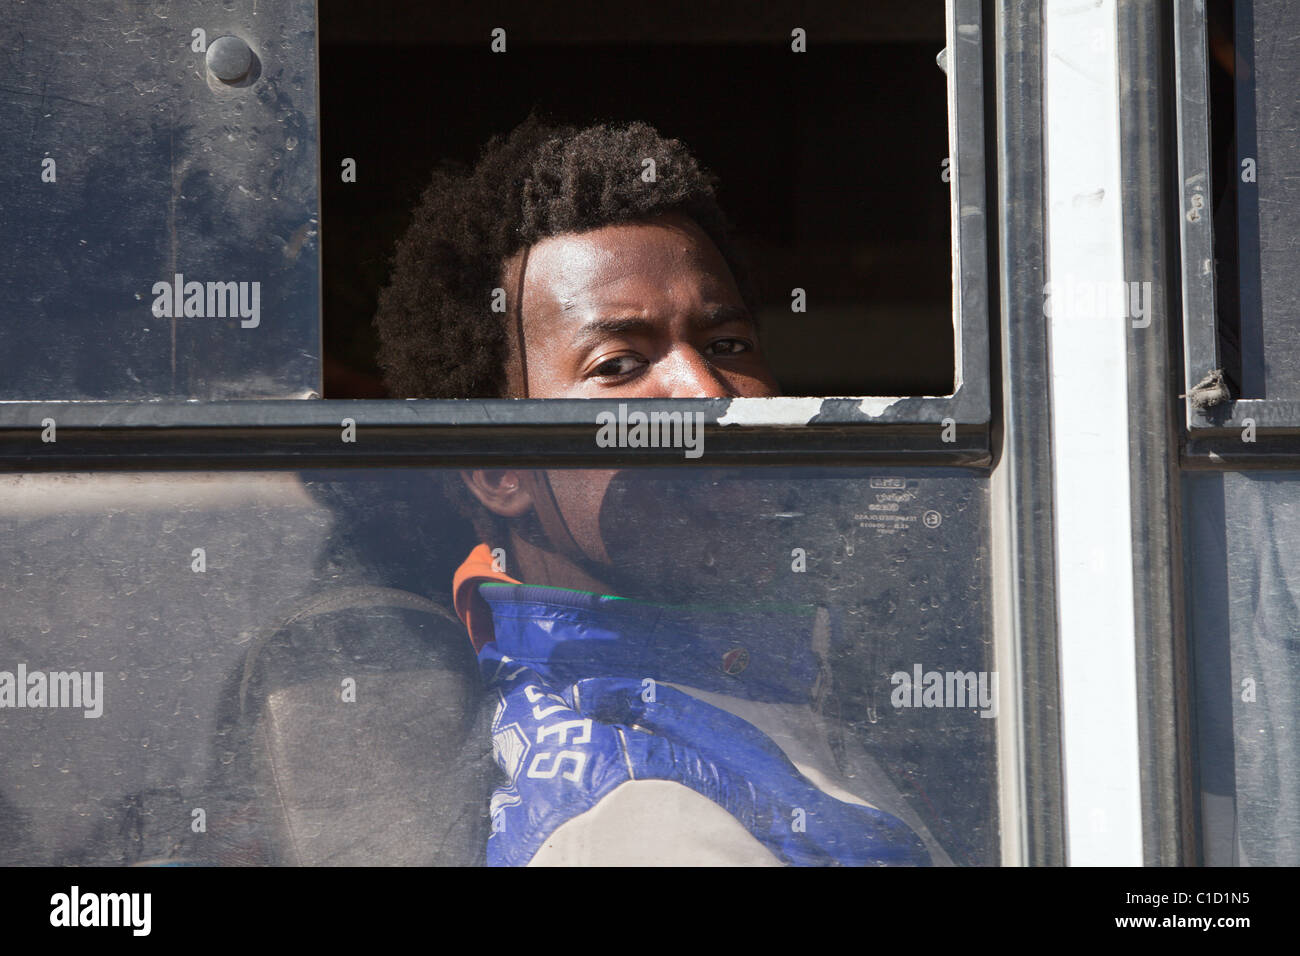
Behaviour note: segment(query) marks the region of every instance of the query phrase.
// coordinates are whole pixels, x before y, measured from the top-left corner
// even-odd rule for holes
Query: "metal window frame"
[[[986,426],[956,425],[951,442],[944,442],[940,423],[873,425],[816,422],[805,425],[719,424],[730,404],[728,400],[683,399],[616,402],[569,400],[538,402],[528,409],[511,408],[508,402],[271,401],[178,404],[74,403],[0,406],[0,472],[92,469],[377,466],[452,467],[477,462],[509,461],[521,467],[533,465],[619,467],[681,464],[916,464],[985,467],[990,461]],[[620,403],[632,412],[701,414],[705,424],[702,458],[686,459],[682,449],[599,448],[595,442],[598,412],[617,414]],[[54,421],[54,442],[43,442],[44,422]],[[343,441],[343,425],[355,423],[355,441]]]
[[[1207,15],[1202,0],[1177,0],[1173,9],[1173,34],[1176,93],[1178,204],[1177,214],[1180,232],[1184,378],[1182,392],[1187,393],[1212,370],[1221,367],[1217,331],[1213,217],[1210,198],[1211,175]],[[1237,398],[1200,410],[1187,402],[1185,424],[1189,439],[1184,451],[1188,467],[1217,467],[1229,462],[1235,466],[1297,467],[1300,457],[1300,400]],[[1254,420],[1257,442],[1240,441],[1247,419]]]
[[[1146,327],[1128,330],[1129,459],[1131,472],[1133,588],[1137,674],[1143,856],[1146,865],[1190,865],[1200,862],[1192,723],[1192,694],[1182,566],[1181,479],[1178,457],[1182,426],[1177,398],[1179,379],[1178,275],[1179,199],[1171,174],[1176,163],[1173,118],[1178,103],[1173,71],[1174,26],[1171,14],[1161,6],[1137,0],[1120,0],[1118,5],[1119,97],[1124,274],[1131,279],[1150,279],[1154,289],[1171,289],[1172,295],[1153,298],[1151,322]]]
[[[996,144],[990,143],[990,163],[996,170],[998,325],[996,329],[1000,371],[994,382],[996,405],[1001,412],[994,424],[994,447],[998,460],[991,477],[994,610],[999,671],[1008,675],[1009,691],[998,743],[1003,865],[1060,866],[1066,862],[1064,787],[1062,754],[1053,451],[1049,402],[1051,377],[1048,332],[1041,305],[1046,273],[1046,228],[1043,87],[1043,6],[1035,0],[987,0],[991,58],[996,64],[996,91],[990,91],[990,115],[996,109]]]

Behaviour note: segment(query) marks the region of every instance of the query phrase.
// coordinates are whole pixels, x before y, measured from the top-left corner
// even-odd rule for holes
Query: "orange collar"
[[[455,573],[453,581],[453,603],[457,614],[467,627],[475,652],[479,652],[485,644],[494,640],[493,618],[490,609],[478,591],[478,584],[484,580],[518,585],[523,583],[496,569],[491,551],[486,543],[481,543],[473,549]]]

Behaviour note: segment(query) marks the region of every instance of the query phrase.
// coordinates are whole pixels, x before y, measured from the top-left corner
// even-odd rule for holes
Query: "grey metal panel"
[[[1172,322],[1179,314],[1179,298],[1162,294],[1154,296],[1149,324],[1127,328],[1133,568],[1144,861],[1149,865],[1183,865],[1197,862],[1196,825],[1181,564],[1181,528],[1168,517],[1181,511],[1177,461],[1181,423],[1175,395],[1180,391]],[[1165,290],[1177,284],[1178,209],[1169,171],[1173,99],[1168,67],[1171,61],[1170,22],[1159,5],[1133,0],[1120,0],[1118,29],[1124,272],[1127,282],[1151,282],[1152,289]]]
[[[1199,756],[1207,863],[1260,865],[1300,865],[1300,734],[1296,723],[1300,708],[1300,552],[1300,472],[1273,473],[1228,471],[1217,475],[1197,475],[1186,478],[1186,515],[1189,619],[1197,681]]]
[[[259,4],[252,0],[214,4],[192,0],[122,3],[92,2],[10,4],[0,25],[0,233],[6,253],[0,265],[0,400],[300,398],[320,393],[320,351],[315,12],[312,0]],[[251,68],[242,80],[226,83],[209,71],[204,52],[194,51],[198,29],[209,43],[223,36],[239,36],[252,50]],[[201,315],[158,317],[154,313],[156,282],[174,283],[176,274],[204,284]],[[219,317],[219,293],[209,299],[208,282],[245,282],[244,317]]]
[[[994,444],[1007,493],[995,503],[992,521],[1006,524],[1010,551],[994,578],[1006,580],[1011,593],[1010,636],[1019,671],[1021,767],[1004,767],[1022,799],[1024,860],[1003,862],[1059,866],[1065,862],[1053,493],[1053,462],[1047,328],[1041,306],[1045,277],[1045,212],[1042,95],[1042,5],[1028,0],[997,0],[995,14],[996,97],[987,109],[996,110],[997,268],[1000,320],[997,330],[1001,364],[993,386],[1002,412]]]

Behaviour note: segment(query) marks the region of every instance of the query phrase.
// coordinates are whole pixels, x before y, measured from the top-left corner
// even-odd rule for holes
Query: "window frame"
[[[339,400],[333,399],[0,402],[0,472],[114,470],[366,467],[461,467],[495,462],[556,467],[834,465],[969,467],[986,481],[1002,457],[1011,486],[990,489],[990,510],[1010,509],[987,534],[1009,536],[1012,557],[1028,576],[1011,598],[1010,619],[993,619],[990,634],[1016,662],[1016,706],[1005,711],[1006,734],[1026,738],[1012,750],[999,745],[999,827],[1021,830],[1014,847],[1004,839],[1002,865],[1062,863],[1063,853],[1056,667],[1050,464],[1040,482],[1051,453],[1040,389],[1048,382],[1034,370],[1041,357],[1043,329],[1025,327],[1026,312],[1041,304],[1042,229],[1041,150],[1041,66],[1035,41],[1042,13],[1007,0],[947,0],[948,124],[952,148],[953,316],[957,363],[954,392],[946,396],[799,397],[768,399]],[[705,455],[688,461],[679,449],[600,449],[593,440],[598,413],[617,412],[621,404],[630,411],[701,413],[705,422]],[[1023,189],[1012,208],[993,207],[1000,253],[990,261],[987,194]],[[990,568],[990,588],[999,590],[1010,566]],[[46,418],[56,422],[57,442],[41,441]],[[997,85],[984,83],[984,58],[997,69]],[[356,426],[356,441],[344,442],[341,429],[349,418]],[[992,410],[996,398],[1007,422],[995,431]],[[1002,327],[991,336],[992,304],[998,303]],[[994,375],[1024,377],[1024,385],[995,382]]]
[[[1208,33],[1206,9],[1192,0],[1176,0],[1173,11],[1173,36],[1175,76],[1178,225],[1180,232],[1184,394],[1188,393],[1212,371],[1223,366],[1218,342],[1217,287],[1214,269],[1215,249],[1211,188],[1212,182]],[[1191,467],[1214,467],[1225,462],[1265,464],[1295,467],[1300,461],[1300,401],[1288,399],[1233,398],[1207,408],[1198,408],[1186,402],[1186,464]],[[1248,419],[1253,421],[1258,439],[1252,443],[1240,440]]]

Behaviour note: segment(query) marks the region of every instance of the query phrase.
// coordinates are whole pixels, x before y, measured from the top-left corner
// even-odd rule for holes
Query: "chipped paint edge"
[[[824,402],[836,399],[824,397],[768,397],[764,398],[737,398],[730,401],[724,414],[716,421],[721,426],[736,425],[806,425],[821,413]],[[858,398],[858,410],[868,418],[879,418],[890,408],[910,396],[868,397]],[[950,398],[953,396],[934,396],[938,398]]]
[[[867,397],[862,399],[858,407],[863,414],[871,418],[878,418],[889,408],[903,400],[903,397]]]
[[[720,425],[805,425],[820,412],[824,399],[817,397],[772,397],[768,398],[738,398],[730,401],[726,411],[716,422]]]

